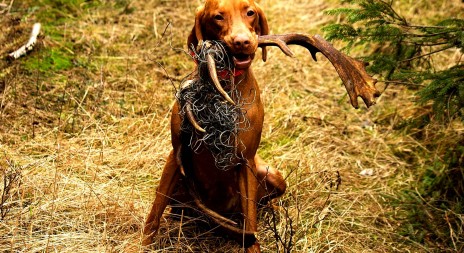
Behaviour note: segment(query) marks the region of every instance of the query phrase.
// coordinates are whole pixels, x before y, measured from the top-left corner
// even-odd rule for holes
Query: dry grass
[[[52,22],[45,31],[40,49],[15,62],[0,61],[0,168],[5,178],[13,172],[20,172],[20,179],[11,181],[3,208],[9,211],[0,222],[0,252],[122,252],[139,249],[141,229],[151,204],[165,159],[170,149],[169,116],[175,90],[172,85],[192,70],[194,65],[182,51],[193,20],[193,13],[199,1],[99,1],[92,7],[87,2],[76,0],[74,7],[57,11],[49,1],[12,1],[11,14],[0,17],[4,36],[0,35],[1,56],[20,45],[28,35],[28,29],[35,21]],[[275,214],[276,228],[283,238],[289,223],[286,217],[291,218],[294,231],[292,252],[425,252],[454,250],[433,243],[433,237],[424,243],[418,243],[399,233],[403,208],[391,206],[391,200],[399,200],[398,192],[417,181],[416,169],[428,162],[429,157],[420,157],[424,153],[433,156],[424,145],[411,136],[395,130],[396,125],[418,113],[413,93],[401,87],[390,87],[379,100],[378,105],[370,109],[352,109],[334,69],[322,56],[316,64],[303,50],[295,48],[296,59],[289,59],[276,49],[270,49],[267,63],[256,60],[254,70],[261,87],[266,110],[265,126],[260,154],[287,177],[289,188],[275,212],[262,211],[259,238],[264,252],[283,251],[269,226]],[[296,32],[315,34],[332,18],[322,14],[322,10],[339,6],[336,1],[262,0],[273,33]],[[240,252],[239,247],[204,228],[197,222],[183,217],[182,222],[164,218],[155,252]],[[429,128],[430,134],[442,131],[444,138],[462,136],[464,129],[460,123],[449,129]],[[362,176],[358,173],[365,169],[373,169],[373,176]],[[342,182],[337,191],[335,186],[339,172]],[[447,6],[459,5],[459,1],[442,2]],[[12,17],[22,18],[20,23],[11,22]]]

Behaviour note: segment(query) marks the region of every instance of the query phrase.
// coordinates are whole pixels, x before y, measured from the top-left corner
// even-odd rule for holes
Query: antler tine
[[[352,106],[358,108],[358,104],[357,97],[360,96],[363,100],[367,107],[369,107],[375,104],[375,98],[380,96],[380,92],[374,87],[377,80],[374,79],[366,72],[364,63],[348,56],[335,49],[331,44],[318,35],[312,36],[301,34],[285,34],[281,35],[265,35],[259,36],[260,46],[270,46],[275,45],[277,46],[288,55],[284,50],[288,49],[288,45],[299,45],[308,49],[313,59],[317,62],[316,53],[320,52],[327,57],[334,67],[342,80],[349,95]]]
[[[185,106],[185,114],[188,120],[195,129],[200,132],[205,133],[206,131],[207,130],[203,129],[197,121],[192,110],[192,104],[190,100],[187,100]],[[179,93],[183,90],[188,88],[192,85],[194,81],[192,80],[187,80],[181,85]]]
[[[196,206],[199,210],[205,214],[210,218],[216,223],[225,229],[234,234],[239,238],[243,238],[245,242],[252,243],[256,242],[256,236],[254,232],[237,228],[238,224],[232,220],[225,217],[216,212],[205,205],[203,203],[196,193],[195,186],[191,180],[187,180],[187,184],[188,191],[193,199]],[[184,171],[182,164],[181,167],[182,171]]]
[[[261,47],[272,46],[274,45],[279,47],[283,53],[284,53],[288,56],[293,57],[294,55],[292,51],[290,49],[285,42],[278,38],[266,38],[270,36],[262,37],[264,36],[258,36],[258,46]]]
[[[220,94],[229,102],[234,105],[235,105],[235,103],[230,97],[227,93],[222,87],[220,83],[219,79],[217,75],[216,64],[213,56],[211,55],[213,54],[207,54],[206,58],[207,60],[207,64],[210,76],[212,80],[215,87]]]
[[[186,115],[189,121],[195,129],[199,131],[200,132],[205,133],[206,131],[206,130],[202,128],[198,122],[196,120],[194,115],[192,111],[191,102],[189,101],[188,100],[185,106],[186,114]]]
[[[198,208],[215,222],[219,225],[231,232],[237,235],[244,236],[246,241],[252,241],[252,242],[256,241],[256,236],[254,232],[250,231],[244,230],[234,227],[237,223],[227,218],[226,218],[205,206],[197,196],[191,194],[193,198],[195,204]]]

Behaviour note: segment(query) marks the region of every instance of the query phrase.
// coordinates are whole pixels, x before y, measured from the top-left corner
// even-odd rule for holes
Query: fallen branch
[[[8,57],[13,60],[15,60],[26,54],[33,49],[33,48],[37,41],[37,38],[40,32],[41,26],[41,24],[39,23],[35,23],[32,30],[31,37],[30,37],[28,42],[20,48],[17,50],[11,53],[10,53]]]

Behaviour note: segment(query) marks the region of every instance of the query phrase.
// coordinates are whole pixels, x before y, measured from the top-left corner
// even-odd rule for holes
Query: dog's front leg
[[[239,182],[239,188],[241,196],[241,204],[244,217],[245,221],[245,230],[255,232],[257,232],[257,195],[258,185],[256,165],[254,159],[248,159],[248,163],[241,168]],[[260,248],[257,240],[252,246],[247,248],[246,251],[248,253],[260,253]]]
[[[174,151],[171,151],[168,157],[164,168],[162,174],[160,182],[156,192],[156,196],[149,214],[146,221],[143,233],[144,238],[143,239],[142,245],[146,246],[152,243],[153,239],[157,232],[159,228],[160,223],[160,219],[166,207],[170,200],[170,198],[181,175],[179,170]]]

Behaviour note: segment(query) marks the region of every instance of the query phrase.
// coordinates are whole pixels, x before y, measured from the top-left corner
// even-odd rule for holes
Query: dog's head
[[[197,9],[195,24],[188,38],[188,47],[196,48],[200,40],[219,40],[225,42],[234,58],[235,67],[239,69],[247,69],[251,64],[258,46],[258,35],[265,35],[269,33],[269,29],[265,15],[259,5],[252,0],[206,0],[205,4]],[[263,47],[263,60],[266,61],[266,51]]]

